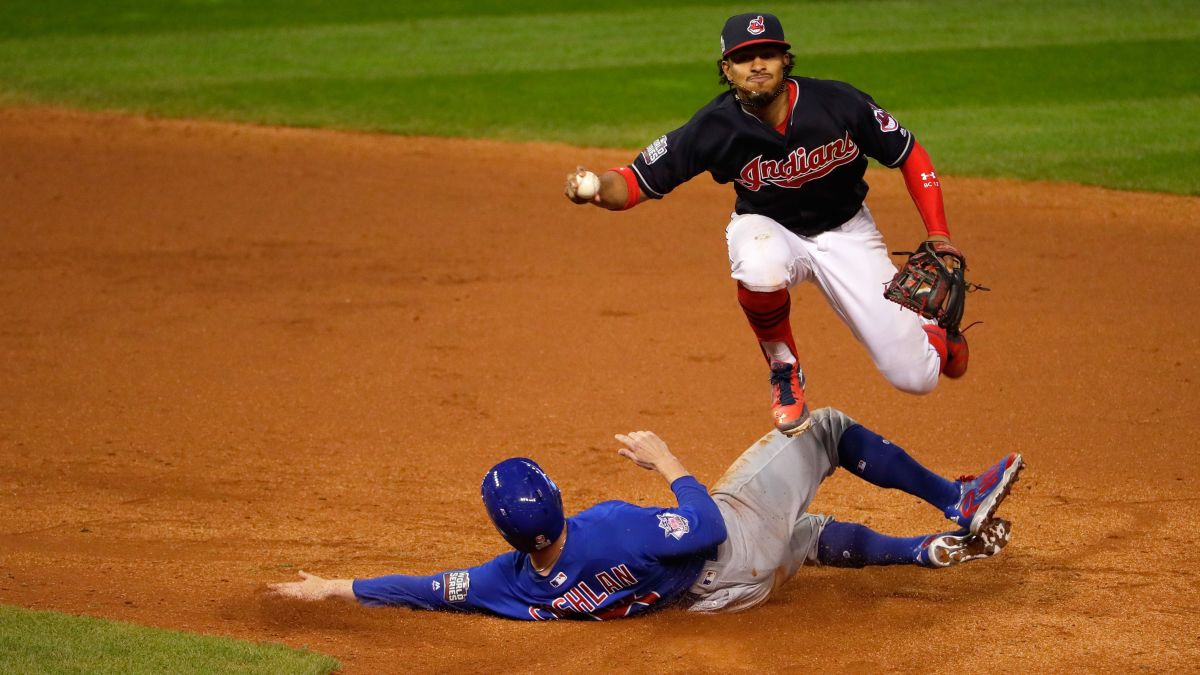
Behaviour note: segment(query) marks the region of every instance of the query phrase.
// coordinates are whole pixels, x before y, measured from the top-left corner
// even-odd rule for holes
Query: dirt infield
[[[611,434],[646,427],[661,434],[702,481],[710,482],[767,427],[765,373],[728,278],[723,233],[730,189],[699,179],[664,201],[619,214],[572,207],[560,195],[563,174],[578,161],[602,168],[627,160],[629,153],[473,141],[418,139],[11,109],[0,118],[0,602],[303,646],[334,654],[350,672],[528,670],[669,672],[930,670],[943,660],[974,670],[1192,670],[1200,653],[1200,529],[1194,520],[1200,484],[1200,314],[1189,282],[1200,265],[1200,199],[1057,185],[946,179],[949,221],[977,279],[995,290],[970,297],[971,373],[922,399],[893,391],[812,287],[794,294],[793,314],[814,405],[835,405],[897,441],[944,475],[979,471],[1009,449],[1024,452],[1030,467],[1001,512],[1015,522],[1014,541],[1001,558],[944,571],[805,569],[766,606],[740,615],[700,617],[671,610],[630,622],[529,624],[470,616],[293,604],[262,597],[262,584],[291,578],[298,567],[331,576],[426,573],[483,560],[505,549],[479,505],[478,479],[500,457],[526,452],[541,461],[564,489],[568,511],[608,498],[663,504],[672,496],[656,477],[616,458]],[[906,536],[945,528],[939,514],[902,493],[880,491],[841,473],[828,481],[813,509]],[[922,231],[899,176],[875,174],[869,202],[889,242],[904,248]]]

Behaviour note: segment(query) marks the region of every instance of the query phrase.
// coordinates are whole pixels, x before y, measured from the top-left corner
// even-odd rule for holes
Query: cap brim
[[[790,43],[784,41],[773,39],[761,39],[757,40],[752,40],[744,42],[732,48],[727,50],[722,54],[722,58],[726,57],[730,54],[746,47],[762,44],[776,44],[781,45],[786,49],[790,50]]]

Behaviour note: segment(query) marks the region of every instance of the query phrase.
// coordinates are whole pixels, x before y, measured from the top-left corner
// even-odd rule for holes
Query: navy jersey
[[[865,93],[843,82],[796,77],[787,79],[792,108],[784,135],[743,109],[729,90],[718,96],[681,127],[654,141],[630,164],[645,195],[660,199],[680,184],[707,170],[718,183],[735,182],[736,197],[735,213],[768,216],[799,235],[810,236],[839,226],[859,211],[869,189],[864,179],[868,156],[891,168],[901,165],[913,147],[913,136]]]
[[[715,557],[716,546],[726,538],[725,526],[719,510],[703,486],[691,476],[683,476],[671,485],[680,505],[676,508],[641,507],[620,501],[602,502],[566,520],[566,546],[546,577],[536,573],[527,554],[511,550],[482,565],[425,576],[394,575],[353,581],[353,591],[360,603],[371,606],[397,605],[420,609],[478,611],[521,620],[585,619],[602,620],[627,617],[677,601],[696,579],[705,561]]]

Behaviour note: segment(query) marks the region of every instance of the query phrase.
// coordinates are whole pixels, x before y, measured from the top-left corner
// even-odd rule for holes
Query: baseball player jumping
[[[576,204],[588,203],[612,210],[628,209],[648,199],[658,199],[705,170],[719,183],[734,183],[737,202],[726,232],[730,265],[739,300],[770,369],[773,418],[778,429],[787,434],[801,434],[811,424],[803,393],[804,381],[790,322],[790,287],[806,280],[815,284],[891,383],[905,392],[924,394],[935,388],[939,374],[956,379],[966,372],[969,355],[964,337],[893,305],[883,297],[883,288],[897,272],[864,200],[869,189],[864,179],[868,156],[891,168],[899,167],[928,234],[952,252],[940,185],[928,154],[907,129],[865,93],[846,83],[790,76],[794,60],[779,20],[771,14],[755,13],[732,16],[722,29],[719,77],[729,88],[696,113],[687,123],[652,142],[628,165],[595,176],[582,167],[568,176],[565,193]]]
[[[605,501],[566,519],[558,486],[531,459],[508,458],[486,472],[480,493],[493,525],[514,549],[482,565],[425,576],[394,575],[360,579],[326,579],[300,571],[301,581],[277,583],[269,588],[278,595],[302,600],[347,599],[369,606],[396,605],[412,608],[482,612],[520,620],[608,620],[675,605],[697,612],[740,611],[760,604],[805,563],[847,567],[905,564],[944,568],[997,554],[1009,542],[1011,525],[994,514],[1024,468],[1020,454],[1010,454],[979,476],[950,481],[929,471],[901,449],[835,409],[815,410],[809,433],[788,437],[775,429],[747,449],[708,493],[653,432],[639,431],[615,436],[622,446],[617,452],[643,468],[656,470],[668,482],[679,504],[668,508],[641,507],[620,501]],[[916,537],[889,537],[865,527],[806,512],[821,482],[840,466],[879,487],[896,488],[927,501],[959,526],[955,531]]]

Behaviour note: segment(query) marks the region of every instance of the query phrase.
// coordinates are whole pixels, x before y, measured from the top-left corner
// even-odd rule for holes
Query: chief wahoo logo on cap
[[[757,35],[762,34],[765,30],[765,24],[763,16],[760,15],[750,20],[747,30],[750,34]]]

